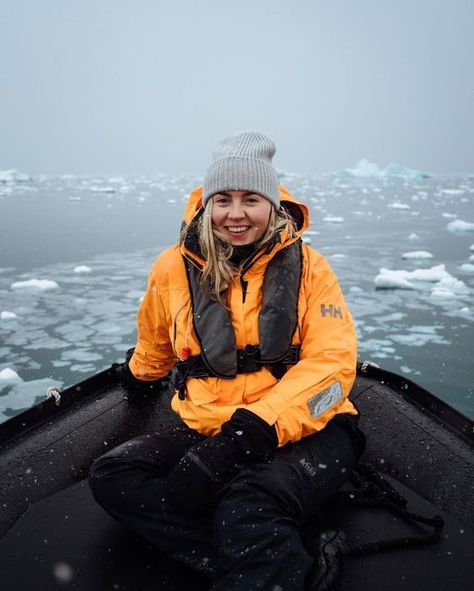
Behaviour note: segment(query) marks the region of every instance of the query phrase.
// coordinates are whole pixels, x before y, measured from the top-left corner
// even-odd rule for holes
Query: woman
[[[170,371],[175,391],[171,406],[180,418],[180,425],[167,431],[145,435],[122,445],[95,461],[89,480],[96,499],[111,515],[170,556],[212,576],[212,591],[268,589],[296,591],[310,585],[317,559],[309,553],[301,538],[302,527],[344,482],[363,449],[364,439],[353,420],[357,412],[347,398],[356,374],[356,340],[353,323],[336,278],[325,259],[300,240],[309,223],[307,207],[293,198],[281,184],[271,162],[276,146],[266,135],[251,131],[230,136],[219,143],[202,185],[190,194],[180,243],[163,252],[154,264],[138,317],[138,343],[125,371],[129,391],[138,393],[158,387]]]

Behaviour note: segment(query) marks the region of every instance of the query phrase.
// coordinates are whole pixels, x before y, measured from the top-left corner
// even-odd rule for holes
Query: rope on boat
[[[47,399],[54,398],[54,399],[56,406],[60,406],[59,405],[61,401],[61,397],[60,390],[56,387],[49,387],[47,390]]]

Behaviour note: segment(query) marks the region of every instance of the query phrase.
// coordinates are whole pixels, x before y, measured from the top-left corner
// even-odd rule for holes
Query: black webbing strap
[[[373,468],[364,464],[358,464],[351,477],[359,490],[350,492],[340,491],[336,494],[336,498],[350,505],[356,505],[369,508],[378,508],[385,509],[398,516],[410,523],[420,523],[433,528],[431,532],[427,532],[416,535],[371,542],[351,547],[348,552],[349,556],[358,556],[400,548],[404,549],[415,546],[425,545],[439,541],[444,524],[443,519],[439,516],[427,517],[407,510],[407,500],[378,472]]]
[[[342,574],[345,559],[370,554],[431,544],[439,541],[444,524],[444,520],[438,515],[427,517],[407,510],[407,500],[378,472],[370,466],[360,463],[351,474],[351,479],[355,484],[358,490],[338,491],[333,498],[348,505],[379,509],[385,509],[409,523],[423,524],[431,527],[432,531],[404,537],[368,542],[364,544],[352,546],[347,543],[347,538],[343,530],[329,530],[321,533],[318,543],[319,557],[313,573],[314,584],[310,587],[312,591],[335,591]]]
[[[294,365],[299,361],[300,346],[292,346],[284,357],[276,361],[271,363],[261,360],[259,345],[248,345],[243,349],[236,349],[237,361],[237,374],[259,371],[265,366],[271,367],[271,372],[277,379],[281,379],[287,370],[287,365]],[[186,382],[188,378],[197,378],[210,377],[215,375],[205,363],[201,355],[189,356],[187,360],[179,360],[175,365],[171,373],[171,382],[178,393],[179,399],[184,400],[186,396]]]

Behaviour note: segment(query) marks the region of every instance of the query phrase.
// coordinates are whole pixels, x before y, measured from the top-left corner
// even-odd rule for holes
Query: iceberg
[[[355,168],[351,169],[346,169],[346,171],[354,176],[359,177],[377,177],[382,175],[382,172],[378,165],[364,158],[358,162]]]
[[[23,182],[27,182],[32,180],[30,176],[15,169],[9,169],[11,170],[0,171],[0,183],[8,183]]]
[[[411,169],[402,165],[395,163],[390,163],[386,168],[384,172],[384,176],[391,177],[398,177],[408,179],[419,179],[430,178],[430,175],[424,172],[416,170]]]
[[[414,170],[402,165],[395,163],[389,164],[385,169],[381,169],[378,165],[372,162],[364,158],[358,162],[355,168],[344,169],[353,176],[366,178],[371,177],[394,177],[412,180],[417,180],[431,177],[423,171]]]

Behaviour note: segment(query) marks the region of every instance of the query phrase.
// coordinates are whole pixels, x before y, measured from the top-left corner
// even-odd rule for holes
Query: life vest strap
[[[261,359],[260,348],[258,345],[248,345],[243,349],[237,349],[237,374],[248,373],[259,371],[265,366],[271,367],[271,372],[277,379],[281,379],[287,370],[286,366],[298,363],[301,346],[297,345],[292,345],[284,357],[273,362],[269,362]],[[186,382],[188,378],[200,378],[216,376],[206,365],[201,354],[200,355],[191,356],[187,359],[177,361],[171,372],[171,382],[178,393],[179,399],[184,400],[186,396]],[[236,376],[231,376],[223,379],[231,379]]]

